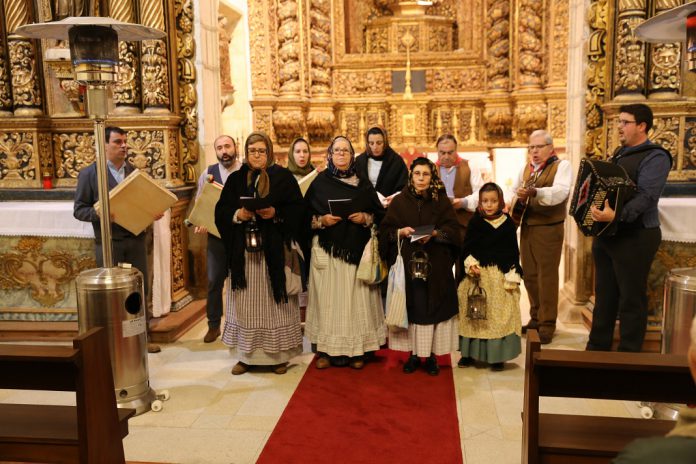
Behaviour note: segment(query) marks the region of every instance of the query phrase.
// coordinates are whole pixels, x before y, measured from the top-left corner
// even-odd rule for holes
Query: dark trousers
[[[207,249],[207,275],[208,279],[207,294],[207,304],[206,308],[207,312],[208,326],[212,329],[220,327],[223,310],[223,298],[222,294],[225,280],[229,273],[228,263],[226,257],[226,252],[224,242],[213,235],[208,234]]]
[[[621,231],[613,237],[598,237],[593,240],[592,250],[595,268],[595,305],[591,330],[587,346],[587,350],[611,351],[614,329],[617,316],[620,322],[620,334],[619,351],[640,352],[647,327],[647,280],[651,265],[661,241],[661,230],[656,228]]]
[[[520,248],[521,263],[525,287],[527,291],[530,303],[530,326],[539,328],[540,333],[551,335],[555,332],[558,308],[559,288],[559,267],[564,237],[564,222],[555,224],[530,226],[523,223],[521,231]]]
[[[112,255],[114,267],[121,263],[129,263],[143,273],[145,294],[149,294],[149,285],[147,261],[147,252],[145,240],[146,235],[142,234],[138,236],[116,240],[112,240]],[[103,267],[103,256],[101,243],[95,243],[95,249],[96,259],[98,267]]]

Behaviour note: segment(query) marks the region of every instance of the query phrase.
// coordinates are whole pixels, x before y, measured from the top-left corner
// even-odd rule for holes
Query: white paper
[[[122,337],[125,338],[138,335],[145,333],[146,329],[146,320],[145,315],[137,318],[128,320],[122,321]]]

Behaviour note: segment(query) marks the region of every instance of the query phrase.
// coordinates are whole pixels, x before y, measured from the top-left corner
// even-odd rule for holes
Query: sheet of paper
[[[414,228],[414,231],[411,236],[411,243],[416,241],[426,237],[431,236],[434,229],[434,225],[422,225]]]

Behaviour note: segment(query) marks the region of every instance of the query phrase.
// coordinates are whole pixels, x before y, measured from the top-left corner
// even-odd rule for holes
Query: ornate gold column
[[[119,44],[119,77],[113,89],[114,94],[115,108],[114,113],[119,114],[125,114],[140,113],[141,95],[139,56],[138,44],[134,42],[129,42],[121,41]],[[136,23],[135,18],[133,0],[109,0],[109,8],[111,17],[120,21],[131,23]]]
[[[544,21],[543,17],[545,2],[541,0],[519,0],[518,19],[518,71],[516,85],[517,89],[537,89],[541,87],[543,67],[543,29]]]
[[[334,111],[334,104],[331,100],[331,85],[332,81],[331,64],[331,0],[309,0],[308,14],[309,18],[309,26],[308,35],[309,39],[310,85],[310,91],[311,99],[306,121],[307,132],[312,140],[321,143],[327,143],[335,133],[336,127],[336,119]]]
[[[646,69],[645,53],[646,49],[645,44],[636,38],[633,32],[636,27],[646,19],[646,0],[618,0],[618,9],[615,28],[616,33],[615,48],[614,81],[614,98],[623,100],[645,99],[644,94],[646,87],[645,79]]]
[[[279,0],[277,12],[278,16],[278,28],[277,32],[278,44],[278,61],[280,92],[281,96],[299,96],[302,87],[301,58],[301,48],[299,12],[298,10],[299,6],[297,1],[293,0]]]
[[[604,158],[606,146],[606,133],[604,112],[602,106],[610,93],[610,88],[607,53],[608,26],[610,22],[609,0],[592,0],[588,13],[588,22],[590,31],[587,43],[587,61],[586,76],[587,86],[585,112],[586,123],[585,146],[585,155],[591,158]]]
[[[490,137],[507,137],[511,134],[512,120],[512,113],[508,95],[510,88],[510,0],[490,0],[486,13],[487,43],[487,88],[490,94],[499,94],[498,98],[486,98],[484,117],[486,130]]]
[[[167,46],[165,40],[148,40],[141,42],[142,99],[145,113],[170,114],[170,91],[168,71]],[[166,32],[165,25],[163,0],[140,0],[140,10],[141,24],[161,30]]]
[[[14,31],[20,26],[30,22],[33,8],[31,2],[20,0],[5,0],[5,23],[8,36],[8,42],[10,69],[14,114],[18,116],[33,116],[42,114],[42,99],[40,81],[37,71],[37,51],[34,42],[14,35]]]
[[[681,81],[681,43],[662,43],[660,44],[650,44],[648,49],[649,65],[648,99],[671,99],[675,97],[679,94]],[[683,0],[655,0],[654,9],[654,14],[656,15],[665,11],[682,5]]]
[[[0,21],[0,117],[12,116],[12,103],[11,84],[9,70],[8,56],[6,52],[5,41],[5,31],[3,21]]]
[[[199,156],[198,133],[198,99],[196,87],[196,70],[194,61],[195,55],[195,41],[193,33],[194,18],[193,13],[193,0],[174,0],[177,30],[177,58],[179,93],[179,113],[181,117],[180,127],[181,137],[180,154],[178,158],[181,162],[182,178],[185,182],[196,182],[197,177],[195,171]]]

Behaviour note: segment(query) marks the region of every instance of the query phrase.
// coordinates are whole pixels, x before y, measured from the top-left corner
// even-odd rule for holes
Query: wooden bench
[[[117,409],[110,359],[105,330],[101,328],[94,328],[73,340],[73,348],[65,346],[0,345],[0,389],[10,389],[76,391],[76,406],[37,405],[29,404],[0,404],[0,461],[68,463],[125,463],[122,440],[128,433],[128,419],[136,412],[131,409]]]
[[[527,338],[526,367],[524,393],[522,463],[527,464],[549,464],[608,463],[630,442],[638,438],[664,435],[674,427],[674,421],[539,413],[539,397],[587,398],[686,404],[696,403],[696,387],[690,373],[686,357],[682,355],[664,355],[653,353],[594,352],[547,349],[541,350],[537,331],[528,331]]]

